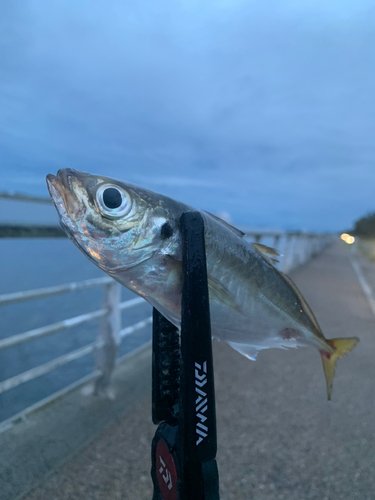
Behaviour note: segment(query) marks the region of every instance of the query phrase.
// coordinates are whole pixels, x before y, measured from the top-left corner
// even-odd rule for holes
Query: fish
[[[181,321],[182,260],[182,244],[178,221],[182,213],[197,210],[186,204],[136,185],[101,176],[66,168],[58,171],[56,176],[48,173],[46,180],[49,192],[58,213],[61,225],[69,238],[93,263],[122,285],[147,301],[179,329]],[[212,336],[225,342],[248,359],[255,360],[260,350],[272,348],[316,347],[320,353],[326,380],[328,401],[331,399],[333,379],[337,360],[351,351],[359,341],[358,337],[326,339],[315,316],[301,293],[290,277],[279,271],[274,264],[279,252],[267,246],[248,242],[243,232],[204,210],[199,210],[204,222],[205,241]]]

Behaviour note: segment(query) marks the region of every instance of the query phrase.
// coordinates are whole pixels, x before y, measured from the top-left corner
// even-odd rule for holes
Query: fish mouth
[[[70,169],[62,169],[57,172],[57,176],[50,174],[46,175],[46,179],[48,190],[60,218],[61,224],[65,230],[73,230],[73,224],[83,212],[83,204],[78,198],[75,193],[74,185],[77,180],[76,170]]]
[[[67,202],[63,184],[60,181],[56,176],[52,174],[48,174],[46,178],[48,190],[57,211],[61,217],[66,210]]]
[[[52,198],[56,194],[55,189],[60,196],[60,197],[64,198],[64,194],[66,191],[75,192],[72,183],[72,178],[76,177],[75,173],[77,173],[72,169],[61,169],[57,172],[57,176],[52,174],[48,174],[46,178],[49,191]]]

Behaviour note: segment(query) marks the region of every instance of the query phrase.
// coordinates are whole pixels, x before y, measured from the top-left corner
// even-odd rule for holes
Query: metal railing
[[[95,354],[95,372],[75,382],[68,387],[53,394],[44,400],[29,407],[6,421],[8,427],[16,420],[24,417],[33,410],[43,405],[46,401],[49,403],[69,391],[90,380],[95,379],[94,393],[99,394],[108,394],[111,375],[115,366],[119,347],[124,337],[142,329],[151,323],[152,318],[148,317],[125,328],[121,328],[121,312],[145,303],[144,299],[138,297],[121,303],[121,286],[111,278],[105,277],[45,288],[0,295],[0,307],[98,287],[105,286],[105,298],[103,308],[96,311],[84,314],[55,323],[14,335],[0,340],[0,350],[16,347],[25,343],[95,320],[101,319],[98,337],[96,341],[45,363],[0,382],[0,394],[32,380],[91,353]],[[289,271],[301,265],[317,254],[335,238],[331,235],[321,235],[302,233],[268,233],[252,232],[245,235],[246,240],[260,243],[264,243],[277,249],[282,255],[280,263],[275,265],[282,271]]]
[[[105,296],[104,305],[102,309],[81,315],[5,338],[0,341],[0,351],[6,349],[18,346],[31,341],[98,319],[102,320],[98,337],[96,341],[45,363],[0,382],[0,394],[12,389],[91,353],[95,353],[96,368],[89,378],[95,378],[95,393],[105,394],[108,389],[110,376],[114,368],[119,347],[125,337],[151,324],[151,316],[125,328],[121,328],[121,312],[145,303],[144,299],[138,297],[124,302],[120,302],[121,292],[121,286],[111,278],[102,278],[70,283],[63,285],[15,293],[0,295],[0,307],[32,300],[41,299],[67,293],[105,286]],[[19,419],[23,415],[17,414],[14,419]],[[21,414],[28,414],[28,407]],[[80,380],[87,381],[88,377],[86,376]],[[75,388],[80,381],[73,383]],[[48,398],[49,402],[53,399],[53,395]],[[60,390],[56,395],[58,398]]]
[[[333,242],[336,236],[331,234],[320,234],[303,232],[267,233],[266,232],[246,232],[245,237],[248,241],[259,243],[266,242],[267,245],[272,247],[280,252],[280,258],[276,258],[281,262],[275,264],[276,268],[284,272],[289,272],[302,265],[319,253],[328,245]]]

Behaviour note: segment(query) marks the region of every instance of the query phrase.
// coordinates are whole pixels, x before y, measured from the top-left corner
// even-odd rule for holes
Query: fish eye
[[[118,218],[126,216],[130,212],[132,203],[130,197],[126,191],[116,186],[106,184],[99,187],[96,192],[96,202],[99,209],[105,217],[114,218]]]
[[[115,209],[120,207],[122,203],[122,195],[118,189],[114,188],[106,188],[103,192],[103,202],[105,206],[109,209]]]

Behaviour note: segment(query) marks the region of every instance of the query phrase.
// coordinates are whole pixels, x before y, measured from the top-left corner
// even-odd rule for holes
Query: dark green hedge
[[[351,233],[358,236],[369,237],[375,238],[375,211],[359,219],[355,223],[354,228]]]

